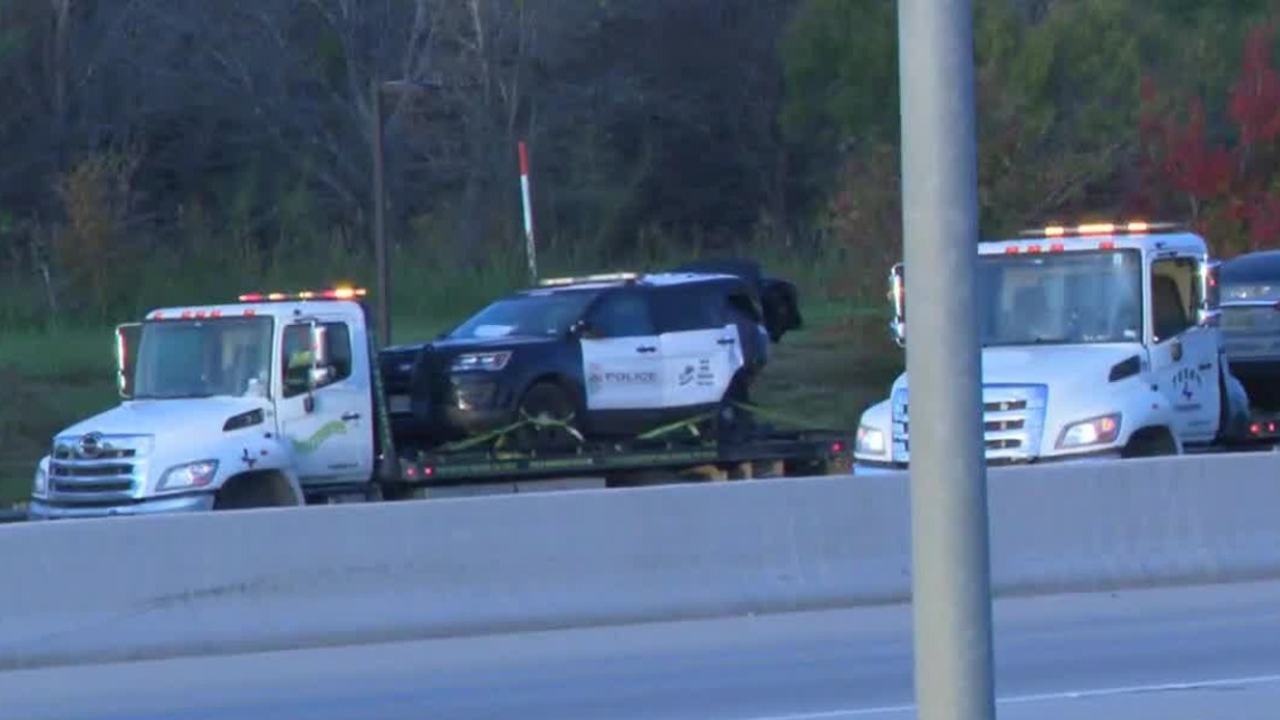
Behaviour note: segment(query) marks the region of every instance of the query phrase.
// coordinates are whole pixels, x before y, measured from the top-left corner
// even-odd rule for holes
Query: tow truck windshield
[[[515,336],[534,337],[561,336],[582,317],[585,310],[598,293],[591,290],[536,290],[495,301],[450,332],[447,337],[451,339],[478,340],[489,338]]]
[[[140,335],[136,367],[134,371],[135,399],[184,399],[223,396],[266,396],[271,375],[273,324],[269,317],[237,317],[202,320],[147,322]]]
[[[984,347],[1054,344],[1133,343],[1141,341],[1143,328],[1142,259],[1136,250],[987,255],[980,258],[978,268],[978,294],[981,339]]]

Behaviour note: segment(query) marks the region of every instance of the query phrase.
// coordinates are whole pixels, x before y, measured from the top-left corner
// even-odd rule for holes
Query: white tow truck
[[[122,324],[116,331],[117,374],[122,402],[55,435],[50,453],[38,462],[28,509],[28,519],[41,520],[358,502],[586,487],[635,482],[635,475],[658,473],[672,480],[709,470],[739,478],[815,474],[847,459],[845,436],[827,431],[786,432],[762,426],[731,441],[709,434],[648,433],[639,437],[556,450],[537,447],[519,452],[502,448],[500,439],[450,450],[412,451],[398,447],[379,361],[398,362],[391,348],[378,352],[363,289],[342,287],[328,290],[243,295],[234,303],[156,309],[143,322]]]
[[[978,286],[985,456],[989,465],[1178,454],[1233,445],[1248,439],[1249,401],[1244,388],[1230,371],[1218,322],[1216,267],[1203,238],[1178,226],[1131,222],[1049,227],[1024,233],[1017,238],[979,243]],[[867,409],[860,419],[855,446],[855,473],[908,468],[910,453],[910,382],[904,372],[892,385],[891,397]],[[899,345],[907,348],[904,269],[900,263],[890,271],[890,294],[895,312],[890,329]]]

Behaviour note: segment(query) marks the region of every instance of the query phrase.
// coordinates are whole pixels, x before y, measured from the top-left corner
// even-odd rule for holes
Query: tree
[[[1224,131],[1215,133],[1203,100],[1196,94],[1185,100],[1186,121],[1180,121],[1166,109],[1177,100],[1164,97],[1153,81],[1145,82],[1140,130],[1144,141],[1144,185],[1136,200],[1150,210],[1171,210],[1180,200],[1187,209],[1185,215],[1209,241],[1218,255],[1227,256],[1242,252],[1280,247],[1280,174],[1276,164],[1280,157],[1280,73],[1276,70],[1272,56],[1275,41],[1274,28],[1269,24],[1251,29],[1245,43],[1236,80],[1229,88],[1223,119],[1230,123]]]

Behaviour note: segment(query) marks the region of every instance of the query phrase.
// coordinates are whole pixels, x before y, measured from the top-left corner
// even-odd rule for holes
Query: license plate
[[[396,414],[411,413],[411,405],[409,396],[401,395],[394,395],[389,398],[389,412]]]

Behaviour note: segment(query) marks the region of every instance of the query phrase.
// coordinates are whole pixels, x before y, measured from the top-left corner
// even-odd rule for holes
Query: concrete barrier
[[[908,489],[903,476],[863,478],[835,477],[408,502],[0,526],[0,668],[277,648],[904,601],[910,590]],[[1216,582],[1280,576],[1280,455],[1266,454],[1131,461],[991,470],[994,583],[999,594],[1092,590],[1177,582]]]

